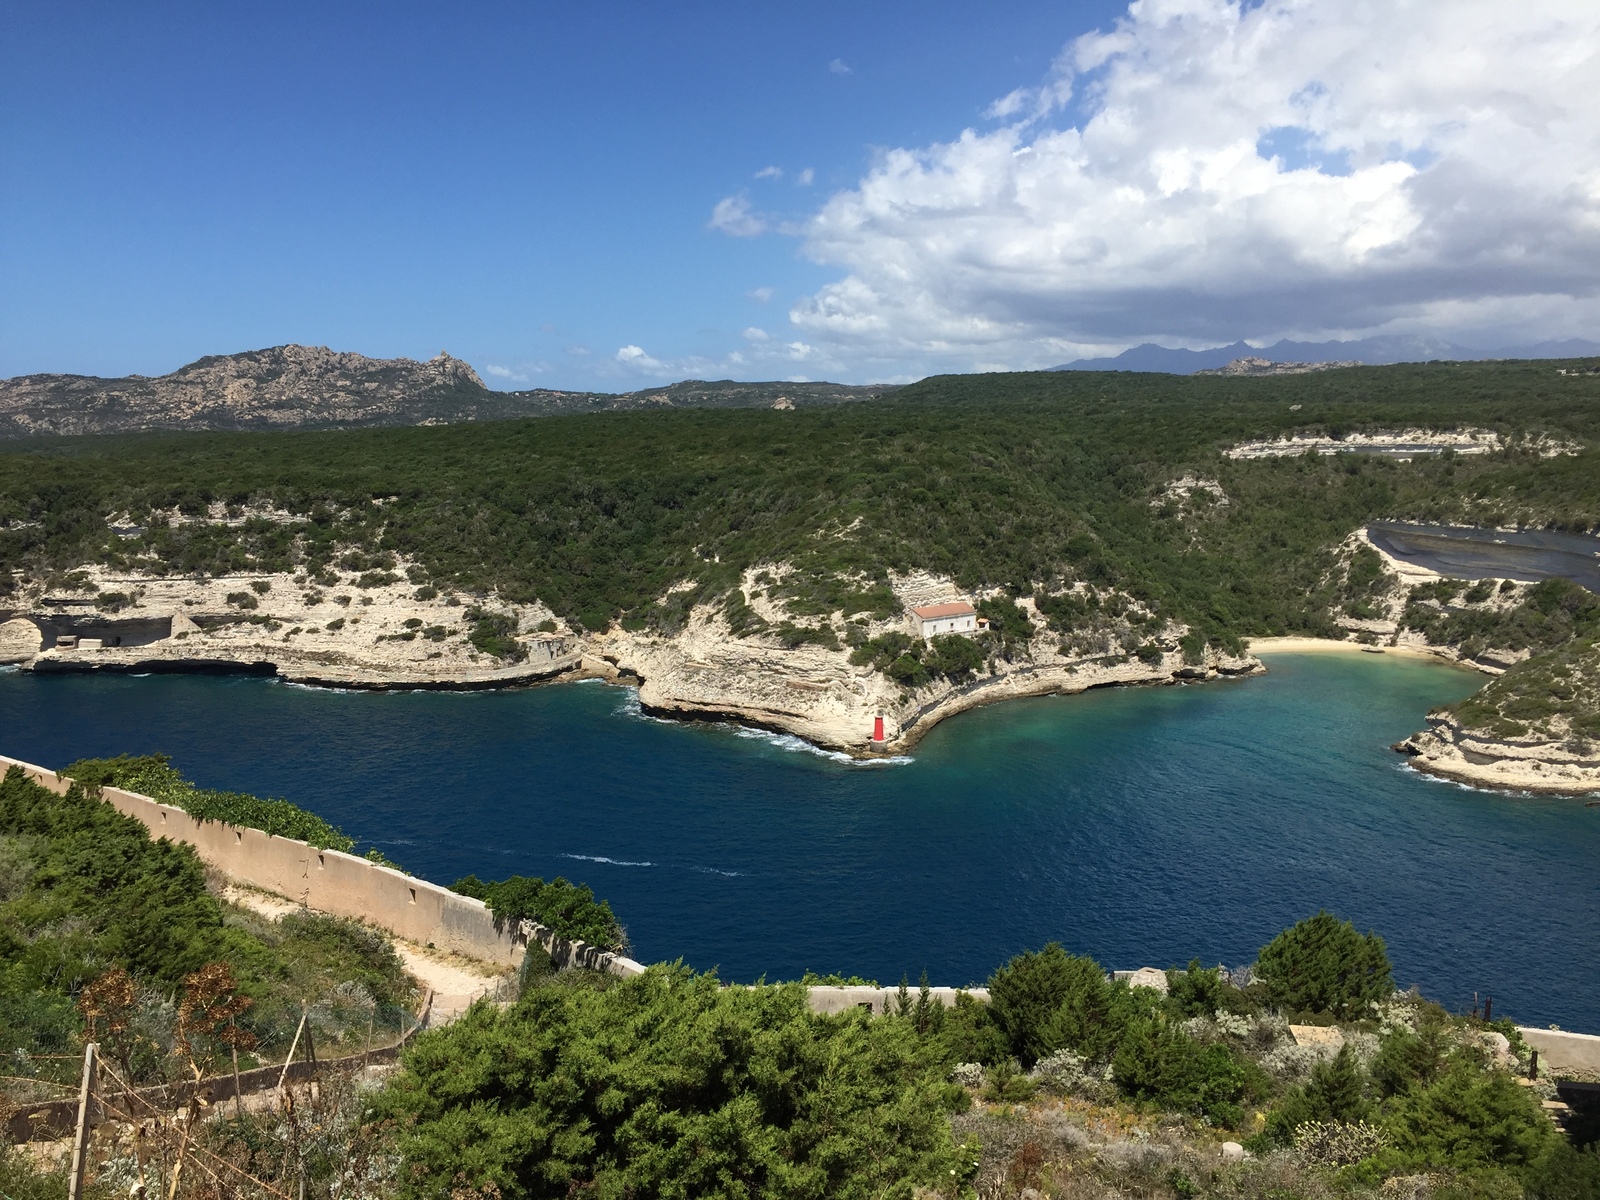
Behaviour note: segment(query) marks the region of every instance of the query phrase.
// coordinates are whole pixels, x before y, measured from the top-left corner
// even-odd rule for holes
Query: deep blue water
[[[1420,727],[1428,708],[1474,691],[1482,677],[1427,663],[1361,655],[1272,656],[1267,677],[1190,687],[1113,690],[996,705],[944,722],[901,765],[852,766],[750,731],[641,719],[632,691],[590,683],[502,693],[336,694],[250,678],[0,676],[0,752],[57,768],[80,756],[164,750],[199,784],[290,797],[428,878],[447,883],[462,875],[567,874],[610,898],[644,961],[678,958],[733,979],[792,978],[807,968],[895,980],[928,969],[935,983],[976,983],[1014,952],[1055,939],[1112,967],[1248,961],[1283,926],[1324,906],[1386,936],[1399,980],[1459,1009],[1477,992],[1494,994],[1497,1014],[1600,1032],[1600,812],[1570,799],[1503,797],[1410,774],[1387,745]]]

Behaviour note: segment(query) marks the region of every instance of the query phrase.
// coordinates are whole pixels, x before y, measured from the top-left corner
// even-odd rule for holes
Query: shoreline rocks
[[[1412,768],[1457,782],[1495,790],[1560,795],[1580,795],[1600,790],[1600,748],[1591,743],[1587,752],[1580,752],[1569,740],[1503,739],[1466,728],[1447,714],[1435,713],[1428,716],[1428,728],[1394,744],[1392,749],[1409,757]]]

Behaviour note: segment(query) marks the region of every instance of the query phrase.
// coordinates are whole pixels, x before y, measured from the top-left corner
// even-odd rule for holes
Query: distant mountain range
[[[443,352],[426,363],[404,358],[381,360],[325,348],[288,345],[236,354],[204,357],[165,376],[105,378],[44,373],[0,380],[0,439],[56,435],[106,434],[158,430],[292,429],[435,424],[646,408],[711,407],[796,408],[869,399],[895,389],[889,386],[859,387],[827,383],[753,383],[686,381],[667,386],[617,394],[547,390],[504,392],[489,390],[470,365]]]
[[[1249,357],[1281,362],[1354,361],[1369,365],[1438,360],[1467,361],[1489,359],[1556,359],[1600,356],[1600,342],[1578,339],[1506,347],[1490,353],[1427,337],[1396,335],[1353,340],[1314,343],[1283,340],[1267,348],[1257,348],[1243,341],[1207,350],[1170,349],[1153,343],[1140,344],[1114,357],[1076,360],[1049,370],[1114,370],[1184,374],[1220,368],[1237,359]]]

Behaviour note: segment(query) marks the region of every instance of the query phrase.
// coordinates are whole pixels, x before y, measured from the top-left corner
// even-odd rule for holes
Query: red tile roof
[[[964,602],[954,602],[927,606],[913,607],[911,611],[917,617],[924,620],[975,615],[975,610],[972,605]]]

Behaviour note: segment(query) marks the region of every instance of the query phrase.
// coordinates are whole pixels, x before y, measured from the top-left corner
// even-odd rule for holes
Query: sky
[[[1172,347],[1422,333],[1480,347],[1600,334],[1600,6],[1584,0],[1186,0],[807,3],[112,4],[0,2],[0,373],[162,374],[200,356],[296,342],[385,357],[455,354],[495,386],[622,390],[689,377],[896,382],[936,372],[1039,368],[1152,340]]]

